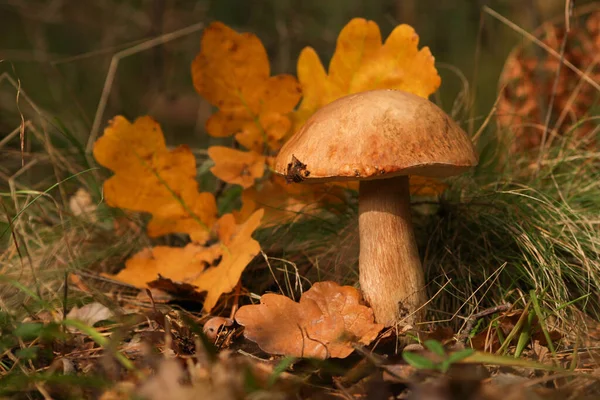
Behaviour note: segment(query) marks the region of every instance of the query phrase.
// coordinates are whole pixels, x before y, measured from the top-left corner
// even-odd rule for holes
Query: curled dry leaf
[[[233,320],[223,317],[217,316],[210,319],[204,324],[203,329],[204,334],[211,340],[214,342],[217,339],[219,332],[223,326],[228,327],[233,326]]]
[[[80,308],[76,306],[72,308],[70,312],[67,315],[66,319],[75,319],[80,321],[90,326],[92,326],[98,322],[106,320],[112,318],[114,314],[105,306],[97,302],[93,302],[85,305]]]
[[[263,177],[265,166],[265,156],[253,151],[248,152],[236,150],[231,148],[219,146],[214,146],[208,148],[208,154],[215,163],[215,166],[211,168],[211,172],[220,179],[228,183],[241,185],[244,188],[248,188],[254,185],[254,180]]]
[[[104,197],[109,206],[153,214],[148,226],[148,234],[154,237],[172,233],[188,233],[193,240],[201,243],[208,239],[212,224],[216,221],[217,211],[215,198],[211,193],[199,192],[196,177],[196,165],[194,156],[187,146],[181,146],[171,151],[167,149],[162,131],[158,123],[149,117],[140,117],[133,124],[120,115],[113,119],[105,130],[103,136],[97,140],[94,146],[94,157],[100,164],[116,173],[104,183]]]
[[[162,246],[157,246],[151,249],[145,249],[126,261],[125,268],[111,278],[139,287],[157,286],[162,279],[163,283],[159,287],[163,290],[168,290],[167,281],[171,279],[174,289],[180,292],[184,284],[187,291],[194,287],[197,292],[206,292],[206,297],[204,301],[204,309],[209,312],[216,304],[221,294],[231,291],[237,284],[243,271],[248,264],[260,250],[260,244],[250,236],[260,223],[263,213],[262,209],[255,212],[242,225],[236,225],[232,214],[227,214],[221,217],[214,225],[219,242],[206,247],[195,243],[191,243],[182,248]]]
[[[384,325],[374,323],[373,311],[361,303],[360,294],[357,289],[349,286],[341,286],[333,282],[320,282],[314,284],[312,288],[303,294],[298,304],[286,296],[274,294],[266,294],[261,297],[261,304],[241,307],[235,317],[236,321],[245,327],[244,336],[255,342],[267,353],[301,357],[310,357],[323,359],[328,357],[345,358],[353,352],[353,344],[358,343],[368,346],[376,337]]]

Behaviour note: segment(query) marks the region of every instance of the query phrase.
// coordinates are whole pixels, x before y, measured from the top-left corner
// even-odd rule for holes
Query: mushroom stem
[[[421,320],[424,315],[424,309],[414,312],[426,303],[425,279],[411,222],[409,180],[407,175],[393,178],[361,181],[359,191],[359,222],[360,250],[359,263],[361,288],[374,313],[377,322],[390,326],[400,321],[412,324]]]

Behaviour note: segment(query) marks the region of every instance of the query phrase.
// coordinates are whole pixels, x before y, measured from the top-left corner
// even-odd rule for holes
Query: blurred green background
[[[6,73],[20,82],[22,93],[28,96],[54,125],[57,120],[84,144],[90,131],[113,54],[151,38],[170,33],[194,24],[219,20],[239,31],[253,32],[261,38],[270,56],[273,73],[294,73],[298,54],[304,46],[313,46],[326,64],[332,54],[339,31],[352,17],[363,17],[378,22],[384,38],[399,23],[412,24],[420,36],[421,45],[431,47],[443,84],[435,98],[446,111],[451,111],[466,81],[474,85],[477,94],[475,118],[484,118],[496,97],[497,81],[505,59],[511,48],[523,40],[522,36],[481,10],[487,6],[529,31],[550,18],[561,18],[564,12],[564,0],[214,0],[0,0],[0,74]],[[190,64],[199,49],[200,28],[190,34],[121,59],[101,122],[102,128],[113,115],[120,114],[130,118],[150,113],[162,124],[170,144],[188,143],[193,146],[206,146],[203,123],[213,110],[195,93],[190,79]],[[0,85],[0,138],[20,124],[20,111],[25,119],[38,117],[21,98],[19,111],[16,106],[16,91],[4,80]],[[463,122],[469,113],[455,113]],[[578,0],[576,6],[593,2]]]

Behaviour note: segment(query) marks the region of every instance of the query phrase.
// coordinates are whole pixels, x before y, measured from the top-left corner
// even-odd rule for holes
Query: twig
[[[544,126],[544,129],[539,150],[537,164],[536,173],[540,170],[542,161],[545,151],[548,135],[548,131],[552,115],[553,107],[559,82],[563,64],[565,60],[564,57],[567,42],[570,31],[570,26],[569,17],[572,13],[573,3],[569,0],[565,1],[565,20],[566,30],[561,44],[560,53],[560,57],[556,72],[550,99],[548,105]]]
[[[470,333],[478,319],[485,317],[498,312],[505,312],[512,308],[512,303],[506,303],[497,306],[485,309],[483,311],[473,314],[468,318],[465,326],[459,333],[457,340],[457,342],[465,343],[468,338]]]
[[[187,27],[144,42],[130,48],[120,51],[113,56],[111,61],[94,119],[86,148],[87,153],[91,152],[95,141],[98,134],[104,113],[115,77],[118,65],[121,59],[176,39],[190,34],[203,28],[205,24],[201,22]]]

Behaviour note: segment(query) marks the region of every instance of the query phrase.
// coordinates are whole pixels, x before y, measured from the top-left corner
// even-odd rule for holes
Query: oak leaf
[[[242,273],[246,267],[260,251],[260,245],[251,235],[258,227],[264,212],[262,209],[255,211],[242,225],[236,225],[235,220],[232,214],[226,214],[217,221],[218,236],[223,247],[222,258],[216,267],[208,269],[201,275],[191,283],[197,286],[199,291],[207,291],[207,296],[204,305],[205,310],[211,310],[216,304],[221,294],[232,291],[239,281]]]
[[[303,48],[297,64],[298,78],[302,86],[303,98],[298,110],[294,115],[295,129],[299,128],[309,116],[319,108],[343,96],[358,92],[377,89],[394,89],[407,91],[426,98],[439,87],[441,80],[434,65],[434,59],[428,47],[418,48],[418,37],[413,28],[407,25],[400,25],[395,28],[383,45],[379,28],[375,22],[355,17],[344,27],[338,36],[336,48],[327,74],[316,52],[310,47]]]
[[[238,33],[220,22],[213,22],[205,30],[202,37],[200,52],[192,63],[192,77],[196,90],[212,104],[218,107],[219,111],[210,117],[206,125],[207,132],[212,136],[223,137],[238,134],[242,135],[240,140],[251,149],[257,150],[258,146],[255,142],[257,138],[271,146],[277,143],[270,139],[281,137],[283,128],[290,125],[287,114],[291,112],[299,101],[301,94],[300,87],[295,77],[283,74],[270,77],[270,68],[267,53],[259,38],[251,33]]]
[[[214,225],[215,235],[220,240],[216,243],[209,246],[192,243],[180,248],[175,247],[161,246],[143,250],[126,261],[124,269],[111,277],[115,279],[141,288],[160,279],[166,279],[194,286],[197,292],[206,292],[206,297],[204,301],[204,309],[209,312],[216,304],[221,294],[231,291],[238,283],[242,273],[248,264],[260,252],[260,244],[250,236],[258,226],[264,210],[258,210],[251,215],[246,222],[240,225],[236,225],[232,214],[223,215]]]
[[[244,334],[246,338],[255,342],[267,353],[299,357],[310,357],[323,359],[328,357],[345,358],[354,351],[353,344],[358,343],[368,346],[376,337],[384,325],[374,323],[374,317],[371,309],[361,304],[359,290],[349,286],[340,286],[333,282],[320,282],[314,284],[311,289],[304,293],[298,303],[285,296],[274,294],[266,294],[261,297],[261,304],[241,307],[235,317],[236,321],[245,327]]]
[[[273,226],[278,224],[291,222],[300,216],[307,216],[322,212],[324,206],[342,203],[345,199],[344,189],[349,189],[348,185],[321,184],[311,185],[289,185],[282,176],[272,175],[269,180],[264,181],[257,185],[244,190],[241,195],[242,207],[239,211],[232,212],[239,223],[244,221],[257,209],[262,208],[266,211],[262,223],[263,227]]]
[[[171,280],[190,283],[204,272],[206,268],[214,263],[221,255],[221,249],[217,246],[206,247],[192,242],[183,247],[158,246],[145,249],[137,253],[125,262],[125,268],[111,278],[139,287],[146,287],[148,282],[155,281],[160,275]]]
[[[241,185],[244,188],[248,188],[254,185],[254,180],[263,177],[265,166],[265,156],[254,151],[246,152],[222,146],[213,146],[208,148],[208,156],[215,162],[215,166],[211,168],[211,172],[220,179],[228,183]]]
[[[417,196],[434,197],[444,192],[448,187],[448,185],[434,178],[428,177],[414,176],[410,176],[410,186],[411,194]]]
[[[199,192],[196,177],[196,164],[194,156],[187,146],[181,146],[168,151],[160,125],[149,117],[140,117],[133,124],[120,115],[112,120],[102,136],[95,143],[93,153],[97,162],[114,172],[113,176],[104,182],[104,197],[107,205],[134,211],[152,213],[152,218],[148,225],[148,234],[153,237],[174,233],[188,233],[193,241],[202,242],[208,239],[210,228],[216,220],[217,212],[215,197],[210,193]]]

